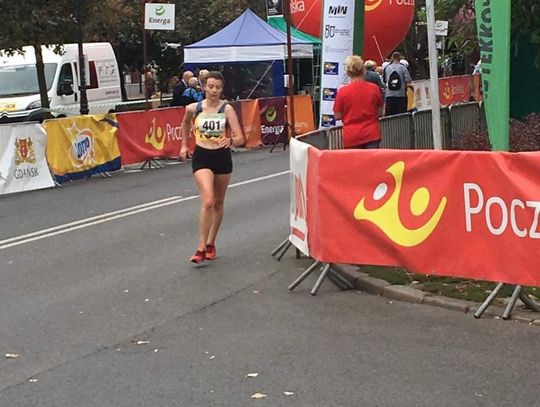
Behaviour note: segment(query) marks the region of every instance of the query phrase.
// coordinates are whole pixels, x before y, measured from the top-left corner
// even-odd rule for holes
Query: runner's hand
[[[221,137],[219,140],[219,146],[222,148],[227,148],[231,146],[231,142],[232,142],[231,138],[227,137]]]
[[[188,151],[187,147],[182,147],[180,151],[180,159],[183,161],[187,160],[188,155]]]

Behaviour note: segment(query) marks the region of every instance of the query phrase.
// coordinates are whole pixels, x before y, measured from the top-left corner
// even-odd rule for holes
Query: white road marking
[[[199,194],[187,197],[174,196],[112,212],[107,213],[57,226],[3,240],[0,240],[0,250],[2,250],[36,241],[93,226],[145,212],[180,203],[193,200],[199,198]],[[281,172],[236,183],[229,185],[229,188],[233,188],[263,181],[291,173],[287,170]]]

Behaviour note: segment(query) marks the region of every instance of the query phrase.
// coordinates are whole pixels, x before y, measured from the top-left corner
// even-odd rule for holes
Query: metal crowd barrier
[[[478,103],[474,102],[450,106],[449,109],[451,125],[451,138],[452,146],[458,145],[458,140],[464,133],[474,131],[479,131],[481,127],[481,109]]]
[[[332,150],[344,149],[342,133],[343,135],[343,127],[341,126],[337,126],[339,127],[335,127],[327,129],[328,136],[329,140],[329,149]]]
[[[327,133],[327,129],[319,129],[297,136],[297,139],[308,144],[313,146],[321,150],[325,150],[329,149],[329,139]]]
[[[380,118],[382,138],[381,147],[391,149],[433,149],[432,120],[432,110],[427,110]],[[458,145],[459,138],[466,132],[485,129],[485,117],[483,104],[475,102],[471,102],[452,106],[448,108],[441,108],[441,121],[443,144],[443,149],[450,149]],[[317,130],[298,137],[303,141],[320,149],[328,149],[332,150],[343,149],[342,126]]]
[[[406,113],[398,115],[385,117],[380,118],[380,124],[382,136],[381,148],[400,149],[414,149],[414,132],[412,118],[410,113]]]

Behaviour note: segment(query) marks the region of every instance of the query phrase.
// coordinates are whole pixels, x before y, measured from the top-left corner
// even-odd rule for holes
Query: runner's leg
[[[213,216],[215,200],[214,189],[214,181],[215,181],[213,172],[209,169],[204,168],[199,170],[194,173],[194,177],[199,191],[200,197],[199,233],[199,242],[196,250],[205,250],[206,244],[208,239],[214,216]]]
[[[214,177],[214,207],[212,224],[208,235],[206,243],[213,245],[215,244],[216,237],[220,227],[223,218],[224,210],[224,201],[228,186],[231,178],[231,174],[216,174]]]

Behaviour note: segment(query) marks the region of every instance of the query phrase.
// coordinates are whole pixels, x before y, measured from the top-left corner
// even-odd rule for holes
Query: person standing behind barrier
[[[376,72],[376,68],[377,66],[375,61],[371,60],[367,60],[364,64],[365,68],[365,80],[368,82],[374,83],[376,85],[381,89],[381,92],[384,92],[384,88],[385,86],[380,75]]]
[[[190,79],[194,76],[193,72],[189,71],[185,71],[182,76],[182,78],[175,87],[173,91],[173,97],[170,106],[181,106],[180,103],[182,96],[183,93],[187,87]]]
[[[407,88],[412,81],[410,74],[406,66],[400,62],[402,58],[400,52],[394,52],[392,55],[392,62],[384,68],[383,78],[386,85],[385,115],[387,116],[399,114],[407,112],[408,103],[407,100]]]
[[[182,145],[179,158],[186,160],[188,152],[187,141],[192,127],[195,135],[196,145],[192,158],[192,168],[196,184],[198,188],[201,200],[199,219],[199,240],[195,254],[189,260],[197,264],[207,259],[212,260],[217,257],[215,242],[223,216],[225,196],[232,172],[232,160],[230,146],[243,146],[245,139],[238,118],[232,106],[221,99],[224,83],[223,75],[219,72],[209,72],[205,86],[206,99],[197,103],[190,104],[187,108],[182,126]],[[229,127],[232,132],[232,136],[229,131]]]
[[[350,83],[338,89],[336,99],[333,107],[335,119],[343,121],[343,142],[345,148],[351,148],[372,149],[380,147],[381,139],[381,134],[379,124],[379,118],[382,113],[383,99],[380,88],[376,85],[365,80],[365,69],[363,60],[359,56],[353,55],[346,58],[346,74],[352,79]]]
[[[201,69],[198,75],[199,83],[202,89],[204,89],[207,77],[208,77],[209,71],[206,69]]]
[[[150,100],[155,93],[156,91],[156,81],[153,73],[150,68],[148,68],[146,73],[145,74],[145,98]]]
[[[198,102],[203,100],[203,95],[201,91],[197,90],[199,86],[199,80],[195,77],[189,78],[188,87],[184,91],[179,102],[179,106],[186,106],[192,103]]]

